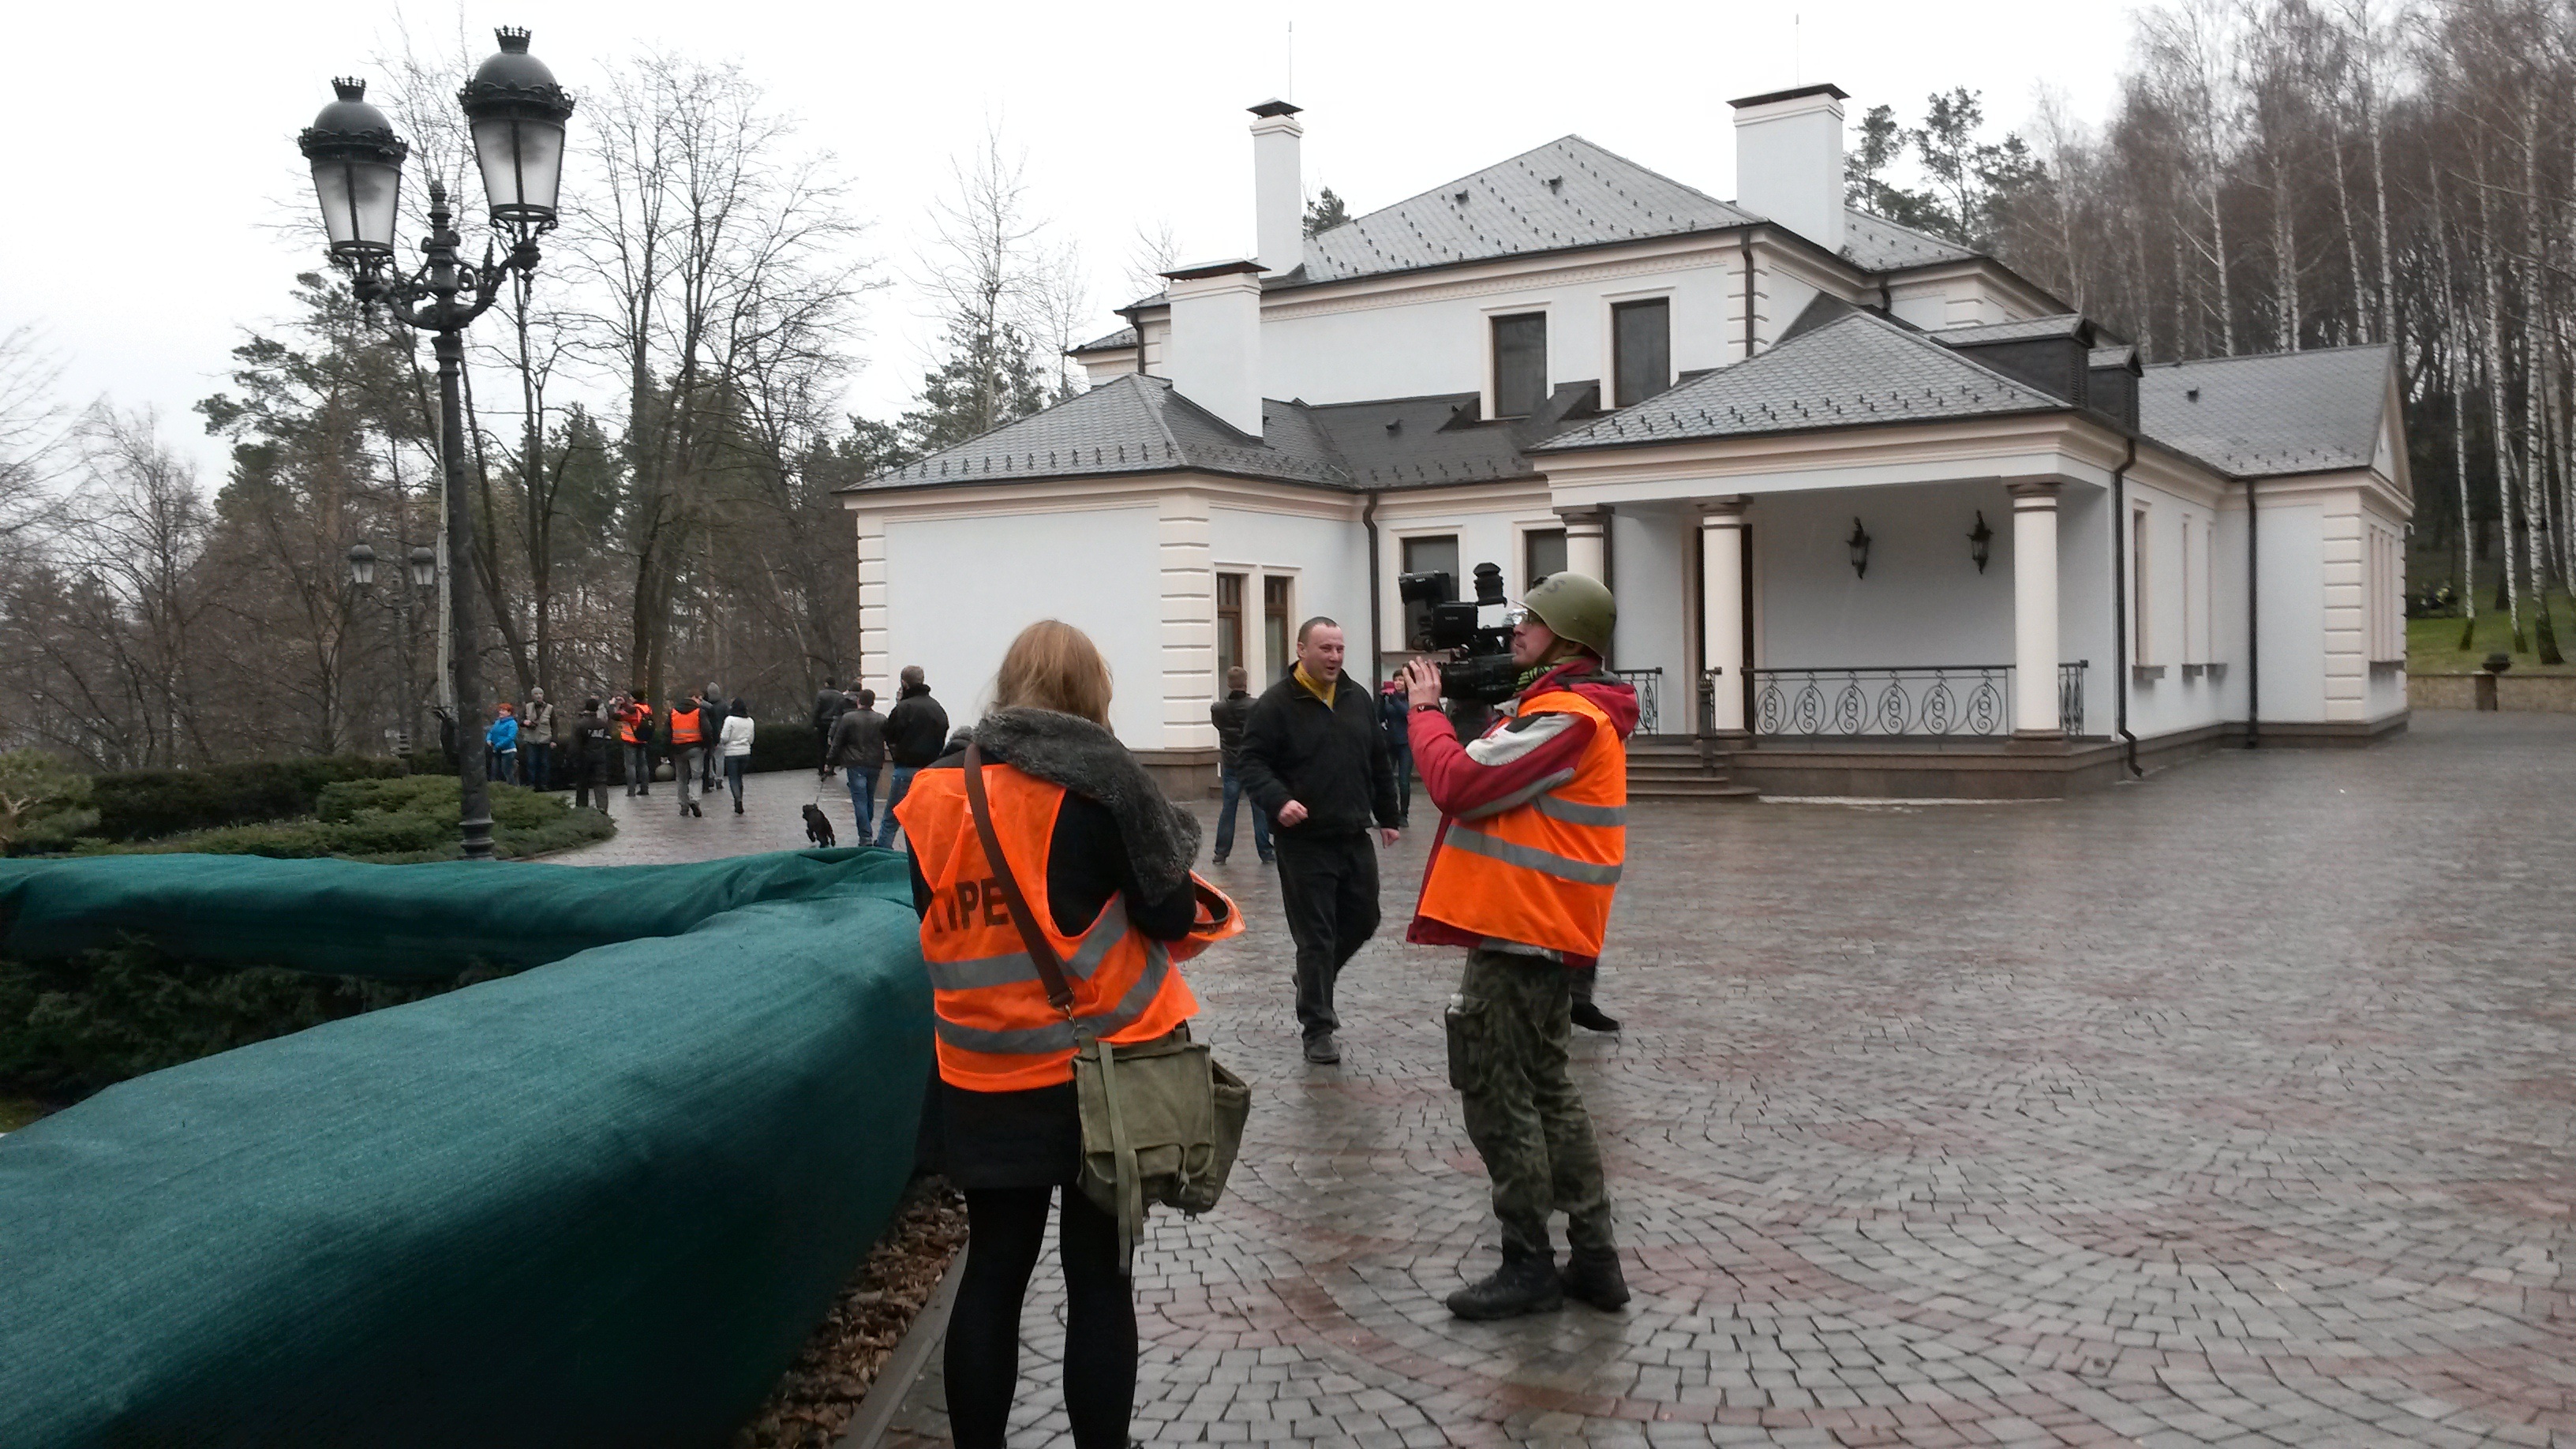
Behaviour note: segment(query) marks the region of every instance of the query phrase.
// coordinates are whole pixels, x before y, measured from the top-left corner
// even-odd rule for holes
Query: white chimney
[[[1839,253],[1845,242],[1845,223],[1842,90],[1832,84],[1820,84],[1734,100],[1737,172],[1736,203],[1745,210],[1785,226],[1830,252]]]
[[[1251,108],[1255,180],[1257,254],[1263,272],[1282,273],[1300,266],[1303,259],[1303,206],[1301,148],[1302,127],[1295,118],[1301,108],[1276,98]]]
[[[1221,420],[1256,439],[1263,437],[1259,331],[1261,262],[1230,259],[1163,272],[1170,309],[1170,334],[1164,349],[1165,371],[1177,392]]]

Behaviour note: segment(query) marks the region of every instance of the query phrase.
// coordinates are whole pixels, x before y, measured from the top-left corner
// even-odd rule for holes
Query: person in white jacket
[[[729,703],[719,737],[718,746],[736,814],[743,813],[743,775],[752,746],[754,724],[743,698],[737,696]]]

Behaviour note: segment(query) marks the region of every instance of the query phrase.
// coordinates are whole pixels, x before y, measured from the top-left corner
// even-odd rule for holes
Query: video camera
[[[1484,611],[1507,605],[1499,566],[1488,561],[1475,567],[1475,600],[1460,601],[1454,576],[1444,571],[1400,575],[1397,586],[1405,617],[1406,649],[1417,652],[1452,656],[1439,664],[1442,694],[1451,701],[1490,705],[1511,699],[1517,693],[1520,670],[1511,657],[1511,627],[1505,623],[1483,624]]]

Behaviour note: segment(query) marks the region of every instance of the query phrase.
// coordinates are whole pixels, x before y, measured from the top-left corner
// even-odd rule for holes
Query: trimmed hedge
[[[111,840],[133,841],[219,827],[288,819],[311,813],[324,787],[337,782],[400,776],[407,770],[403,761],[381,757],[339,756],[210,766],[192,769],[136,771],[102,775],[92,780],[91,803],[98,813],[98,833]]]
[[[461,857],[458,833],[459,781],[445,775],[338,781],[321,788],[310,818],[227,826],[129,845],[83,848],[81,854],[168,853],[252,855],[289,860],[333,856],[383,863],[412,863]],[[494,783],[488,787],[495,856],[517,859],[608,838],[616,831],[613,820],[602,812],[572,809],[568,797]]]
[[[311,973],[270,966],[241,967],[180,959],[142,940],[50,962],[0,961],[0,1093],[29,1096],[52,1108],[64,1107],[129,1078],[350,1016],[422,999],[509,973],[510,969],[477,966],[443,982],[406,982]]]

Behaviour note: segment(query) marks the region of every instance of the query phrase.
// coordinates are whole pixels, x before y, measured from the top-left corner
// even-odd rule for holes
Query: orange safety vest
[[[1591,718],[1596,728],[1571,780],[1487,818],[1445,821],[1426,874],[1418,913],[1475,935],[1598,958],[1624,857],[1625,749],[1615,726],[1600,708],[1574,691],[1551,690],[1522,702],[1519,713],[1575,713]]]
[[[700,712],[695,707],[687,709],[674,709],[669,716],[670,739],[674,747],[699,743],[703,737]]]
[[[937,1062],[943,1081],[963,1089],[999,1092],[1049,1086],[1071,1081],[1076,1042],[1072,1025],[1052,1007],[975,830],[965,793],[963,769],[921,770],[896,813],[932,899],[920,926],[921,949],[934,987]],[[1197,1011],[1197,1001],[1174,964],[1243,929],[1240,911],[1229,901],[1221,922],[1202,905],[1199,925],[1181,942],[1152,941],[1130,927],[1123,898],[1114,896],[1079,935],[1062,934],[1044,900],[1053,830],[1067,791],[1001,763],[987,763],[983,772],[994,831],[1047,940],[1062,961],[1077,1016],[1100,1038],[1114,1044],[1148,1041],[1167,1034]]]
[[[632,704],[619,714],[620,739],[625,744],[632,745],[644,742],[649,737],[653,712],[650,705]]]

